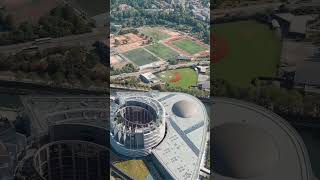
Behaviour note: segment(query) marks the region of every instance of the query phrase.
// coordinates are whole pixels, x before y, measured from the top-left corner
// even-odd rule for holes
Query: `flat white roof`
[[[153,151],[154,155],[173,178],[178,179],[197,179],[199,175],[201,159],[205,149],[207,138],[208,115],[204,105],[196,98],[190,95],[178,93],[161,93],[159,99],[164,105],[168,116],[167,125],[167,134],[163,141]],[[192,117],[188,118],[182,118],[175,115],[172,111],[172,106],[177,102],[182,101],[182,100],[191,102],[196,110]]]

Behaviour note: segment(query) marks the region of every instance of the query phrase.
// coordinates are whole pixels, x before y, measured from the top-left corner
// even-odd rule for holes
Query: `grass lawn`
[[[192,55],[200,52],[206,50],[206,49],[207,48],[203,47],[190,39],[181,39],[179,40],[173,41],[173,45],[174,45],[179,48],[185,51],[190,54],[192,54]]]
[[[142,32],[143,33],[148,36],[153,38],[155,40],[161,40],[166,39],[170,37],[171,36],[167,34],[160,31],[159,29],[155,28],[145,28],[147,29],[143,29]]]
[[[149,45],[149,46],[145,48],[148,49],[150,51],[163,59],[169,59],[174,57],[178,55],[179,55],[179,54],[170,48],[160,43],[156,43],[158,44]]]
[[[197,85],[198,77],[198,76],[195,70],[190,68],[183,68],[181,69],[171,70],[162,72],[158,74],[158,76],[162,81],[166,82],[169,86],[174,87],[189,88],[192,86],[193,86]],[[173,82],[175,78],[176,79],[177,75],[181,77],[177,79],[177,81]]]
[[[129,51],[123,54],[134,63],[139,66],[145,65],[159,60],[158,58],[151,54],[149,52],[142,48],[137,48],[139,49],[136,49]]]
[[[127,173],[130,176],[137,180],[145,180],[148,175],[150,174],[148,169],[142,160],[130,160],[121,162],[115,164],[115,166]]]
[[[214,70],[215,76],[226,80],[235,85],[244,87],[248,85],[252,79],[258,76],[275,76],[277,71],[277,66],[280,60],[281,44],[280,40],[268,26],[252,20],[244,21],[214,25],[213,30],[218,38],[222,38],[225,42],[227,47],[227,52],[226,56],[214,65]]]

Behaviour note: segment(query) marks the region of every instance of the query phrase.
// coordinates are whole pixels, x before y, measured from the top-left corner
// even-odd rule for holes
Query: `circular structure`
[[[190,102],[185,100],[181,100],[181,101],[175,103],[172,108],[173,113],[177,116],[184,118],[189,118],[193,116],[195,112],[196,109],[195,109],[193,104]]]
[[[215,150],[217,159],[215,164],[220,165],[215,167],[215,171],[225,176],[242,179],[255,177],[261,175],[263,175],[265,171],[271,168],[275,164],[279,158],[279,152],[276,145],[274,138],[269,134],[262,130],[257,128],[248,126],[244,124],[236,123],[228,123],[217,127],[212,131],[216,133],[215,140]],[[254,149],[254,153],[249,150]]]
[[[108,162],[107,164],[109,154],[106,147],[98,145],[97,144],[84,141],[57,141],[43,146],[35,153],[33,161],[34,167],[35,169],[43,180],[59,180],[63,179],[67,180],[71,179],[84,180],[88,180],[107,179],[108,175],[105,170],[108,168]]]
[[[116,103],[112,103],[111,112],[111,119],[110,142],[113,148],[119,153],[126,156],[133,157],[139,157],[147,155],[151,153],[151,149],[157,145],[164,138],[165,132],[165,111],[163,106],[157,100],[150,97],[143,96],[141,97],[135,97],[119,98],[114,101]]]
[[[227,180],[240,180],[244,179],[257,180],[282,180],[286,179],[295,180],[310,180],[313,176],[311,166],[306,148],[301,138],[292,126],[283,119],[274,113],[266,109],[256,105],[238,100],[223,98],[214,98],[212,106],[214,122],[211,133],[213,139],[214,173],[216,179]]]

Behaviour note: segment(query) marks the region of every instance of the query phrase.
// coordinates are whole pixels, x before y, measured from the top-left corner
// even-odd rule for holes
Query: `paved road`
[[[152,70],[148,69],[142,70],[138,72],[129,73],[125,73],[118,75],[110,76],[110,79],[125,78],[130,77],[134,77],[134,76],[136,77],[140,75],[141,74],[149,72],[154,73],[160,72],[166,70],[166,68],[157,68],[155,69],[150,69]],[[168,70],[176,69],[180,68],[189,67],[196,65],[201,64],[201,62],[192,62],[190,63],[174,65],[169,65]]]
[[[253,5],[241,7],[232,8],[222,9],[214,9],[213,11],[213,15],[229,14],[232,13],[238,13],[242,12],[248,14],[253,14],[258,12],[262,12],[268,9],[274,9],[279,7],[282,3],[269,3],[267,4]]]
[[[40,50],[50,48],[61,46],[65,46],[84,45],[90,45],[96,41],[100,40],[104,40],[107,36],[106,28],[104,27],[100,27],[102,28],[94,28],[92,32],[83,34],[67,36],[59,38],[55,38],[46,43],[36,45],[38,46]],[[34,46],[34,41],[23,43],[22,43],[4,46],[0,46],[0,52],[5,53],[15,53],[20,51],[24,48]]]
[[[214,9],[213,12],[213,17],[218,16],[222,16],[228,14],[238,14],[240,13],[244,15],[252,15],[252,14],[264,12],[270,9],[271,11],[272,9],[274,10],[278,9],[280,5],[284,4],[282,3],[265,3],[267,4],[252,5],[240,7],[231,8],[219,9]],[[301,7],[313,7],[320,6],[320,1],[316,1],[312,0],[314,1],[301,3],[297,2],[293,2],[287,5],[288,8],[291,9],[295,9]]]

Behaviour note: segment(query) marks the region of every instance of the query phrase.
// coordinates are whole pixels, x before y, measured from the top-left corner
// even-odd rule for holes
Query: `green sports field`
[[[151,37],[156,40],[161,40],[166,39],[170,37],[168,34],[161,32],[161,30],[157,28],[145,28],[147,29],[143,29],[142,32],[143,33],[148,36]]]
[[[174,45],[179,48],[183,50],[192,55],[200,52],[205,50],[207,49],[202,46],[198,44],[190,39],[181,39],[179,40],[173,41],[173,45]]]
[[[150,174],[148,169],[145,164],[142,160],[129,160],[127,161],[119,162],[115,164],[115,166],[127,173],[127,174],[135,179],[140,180],[145,180],[149,174]]]
[[[174,57],[179,55],[179,54],[170,48],[160,43],[156,43],[158,44],[154,44],[147,47],[145,48],[147,49],[158,56],[163,59],[170,59]]]
[[[189,88],[192,86],[193,86],[197,85],[198,77],[198,76],[195,70],[190,68],[183,68],[181,69],[171,70],[159,73],[157,75],[161,80],[165,82],[170,86],[172,87]],[[172,82],[176,79],[178,81],[174,82]],[[176,77],[179,76],[180,78]]]
[[[276,35],[267,25],[259,23],[250,19],[249,21],[244,21],[236,22],[214,25],[213,30],[218,38],[223,39],[227,47],[227,51],[226,56],[214,65],[214,70],[213,72],[215,76],[226,80],[235,85],[244,87],[248,85],[252,79],[258,76],[275,76],[277,71],[277,66],[279,62],[281,49],[281,43],[279,39]]]
[[[136,49],[129,51],[123,54],[134,63],[139,66],[145,65],[159,60],[158,58],[151,54],[149,52],[142,48],[137,48],[139,49]]]

